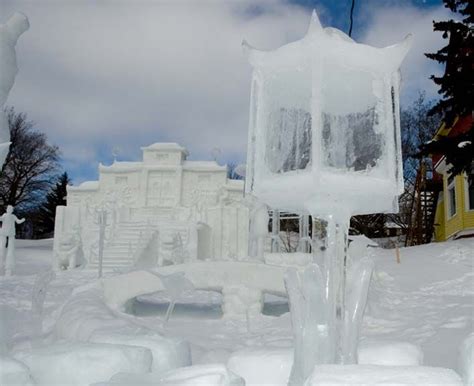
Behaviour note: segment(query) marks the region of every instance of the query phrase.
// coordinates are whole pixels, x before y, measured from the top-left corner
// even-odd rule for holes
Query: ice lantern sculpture
[[[357,364],[357,345],[373,264],[366,256],[355,262],[347,253],[349,220],[352,215],[398,211],[398,196],[403,190],[400,136],[399,107],[399,68],[411,45],[411,35],[399,44],[383,48],[359,44],[337,29],[322,27],[314,11],[308,31],[304,38],[269,52],[257,51],[244,41],[243,46],[254,69],[253,73],[248,147],[246,191],[274,209],[309,214],[320,220],[320,227],[312,229],[314,262],[303,272],[289,270],[286,281],[295,340],[294,360],[289,385],[303,385],[316,364],[329,363]]]
[[[399,44],[383,48],[378,48],[356,43],[344,33],[336,29],[322,27],[314,11],[308,31],[304,38],[269,52],[256,50],[244,41],[243,46],[254,69],[252,87],[247,168],[247,190],[271,207],[295,212],[328,213],[343,209],[350,215],[383,212],[396,212],[398,208],[397,197],[403,190],[399,114],[399,67],[411,44],[411,35]]]

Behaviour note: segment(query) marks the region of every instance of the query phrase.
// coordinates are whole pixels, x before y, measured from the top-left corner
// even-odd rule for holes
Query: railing
[[[149,246],[152,241],[158,234],[158,230],[154,229],[147,229],[145,232],[141,231],[138,241],[136,243],[134,253],[129,255],[132,256],[133,266],[135,266],[143,256],[144,252]]]

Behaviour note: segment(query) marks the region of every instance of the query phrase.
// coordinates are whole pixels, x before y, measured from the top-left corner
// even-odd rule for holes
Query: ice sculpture
[[[188,291],[193,291],[195,290],[194,286],[190,280],[185,277],[183,272],[179,272],[166,275],[162,275],[158,273],[153,273],[160,278],[165,288],[164,293],[169,299],[169,305],[167,311],[165,315],[164,321],[165,325],[169,320],[173,312],[176,303],[183,294]]]
[[[314,12],[308,32],[304,38],[269,52],[256,50],[244,41],[243,46],[254,69],[252,83],[250,114],[246,189],[272,208],[277,208],[296,213],[302,212],[328,214],[343,212],[344,216],[382,212],[394,212],[398,210],[397,197],[403,190],[399,120],[399,67],[411,45],[410,34],[402,43],[384,48],[378,48],[356,43],[341,31],[333,28],[323,28]]]
[[[4,111],[4,106],[7,100],[10,91],[13,85],[18,70],[17,66],[15,48],[16,43],[21,34],[29,28],[29,23],[27,17],[18,12],[13,14],[5,24],[0,24],[0,166],[3,164],[8,153],[10,142],[10,134],[7,120]]]
[[[401,43],[383,48],[377,48],[355,42],[343,32],[333,28],[323,28],[314,11],[308,31],[302,39],[271,51],[259,51],[243,41],[243,47],[253,68],[246,176],[246,191],[271,208],[312,216],[314,222],[311,242],[315,262],[303,273],[289,271],[286,279],[295,338],[295,356],[290,384],[303,384],[316,363],[357,363],[357,342],[373,265],[366,257],[351,264],[347,253],[349,220],[352,215],[398,211],[398,196],[403,189],[400,136],[399,101],[400,66],[411,45],[410,35]],[[307,229],[302,229],[302,236],[306,237]],[[301,249],[309,248],[302,243]]]
[[[12,273],[15,263],[15,224],[19,224],[23,223],[26,219],[18,219],[13,213],[14,208],[9,204],[5,213],[0,217],[0,221],[2,222],[2,226],[0,230],[0,259],[2,267],[5,259],[5,249],[7,249],[6,255],[5,270],[5,275],[9,277]]]
[[[269,219],[268,208],[265,204],[251,196],[248,196],[247,203],[250,208],[249,250],[249,256],[255,259],[262,261],[264,260],[264,256],[265,240],[268,234],[268,227]]]

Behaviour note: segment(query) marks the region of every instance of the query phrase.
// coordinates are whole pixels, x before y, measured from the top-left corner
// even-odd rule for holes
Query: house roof
[[[456,118],[451,126],[447,126],[443,121],[433,137],[432,141],[436,141],[444,137],[449,137],[464,133],[471,127],[472,121],[472,115],[467,115],[461,118],[457,117]],[[444,156],[438,155],[432,155],[433,164],[435,171],[445,158]]]

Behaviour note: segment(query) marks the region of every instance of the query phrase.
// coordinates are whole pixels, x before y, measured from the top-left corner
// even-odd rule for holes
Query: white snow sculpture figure
[[[263,203],[254,199],[251,206],[250,219],[250,231],[249,233],[250,245],[249,256],[255,258],[262,261],[264,260],[265,241],[268,234],[268,228],[269,220],[268,207]]]
[[[287,279],[295,340],[295,352],[290,384],[299,385],[304,383],[309,375],[309,369],[317,363],[351,364],[357,362],[357,341],[373,265],[369,260],[363,258],[353,265],[347,253],[349,220],[352,215],[398,212],[398,196],[403,190],[399,106],[400,66],[411,45],[411,35],[399,44],[383,48],[379,48],[357,43],[344,33],[334,28],[323,28],[314,11],[308,31],[302,39],[268,52],[260,51],[243,42],[244,49],[253,68],[247,156],[246,192],[275,210],[308,215],[325,225],[320,244],[323,248],[313,248],[315,267],[302,276],[290,274]],[[307,309],[318,305],[322,307],[315,323],[303,322],[314,317]],[[314,275],[321,276],[324,286],[320,288],[309,282]],[[305,337],[304,344],[298,344],[299,335]]]
[[[9,149],[10,141],[10,134],[7,120],[4,111],[4,106],[7,100],[10,91],[14,83],[15,77],[18,71],[16,59],[15,45],[20,35],[29,28],[29,23],[27,17],[18,12],[13,14],[5,24],[0,24],[0,165],[3,165]]]
[[[83,256],[81,235],[79,226],[74,226],[73,231],[71,235],[71,248],[67,252],[67,256],[68,264],[67,269],[70,270],[75,269],[81,263]]]
[[[14,208],[8,204],[6,212],[0,218],[1,223],[2,221],[2,226],[0,230],[0,247],[1,249],[0,254],[3,267],[3,263],[5,254],[5,249],[7,248],[5,268],[5,275],[10,276],[14,267],[15,261],[15,224],[19,224],[23,223],[26,219],[18,219],[13,213]]]

